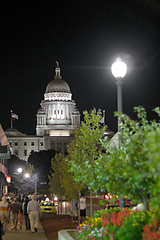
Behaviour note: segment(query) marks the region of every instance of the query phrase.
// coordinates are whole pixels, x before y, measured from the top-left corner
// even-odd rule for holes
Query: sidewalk
[[[23,220],[23,222],[22,229],[15,230],[11,230],[11,224],[9,223],[7,231],[6,230],[4,237],[3,235],[2,240],[47,240],[47,238],[45,234],[41,223],[39,221],[38,231],[37,233],[33,233],[29,230],[25,230],[25,224]]]

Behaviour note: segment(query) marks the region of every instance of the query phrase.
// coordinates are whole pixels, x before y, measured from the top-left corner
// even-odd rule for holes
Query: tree
[[[63,154],[59,153],[60,154],[56,154],[55,159],[52,159],[52,173],[49,177],[50,183],[49,181],[50,187],[50,191],[57,195],[61,197],[65,196],[68,199],[66,200],[71,200],[77,197],[78,195],[79,190],[81,189],[81,185],[76,183],[73,178],[73,174],[69,173],[69,169],[70,165],[68,160],[67,159]]]
[[[104,135],[105,127],[101,127],[100,121],[102,118],[101,110],[98,110],[98,112],[95,108],[89,112],[85,111],[83,112],[84,116],[84,121],[81,122],[81,126],[80,128],[75,130],[75,137],[73,141],[68,145],[68,157],[70,164],[70,172],[75,174],[74,175],[74,180],[79,183],[82,183],[83,185],[88,187],[91,191],[90,205],[91,217],[92,215],[92,189],[94,188],[95,191],[98,191],[99,187],[97,183],[97,180],[95,180],[95,173],[97,166],[97,162],[99,155],[100,154],[102,150],[102,146],[100,142],[100,139],[102,139]]]
[[[151,197],[152,195],[151,201],[153,206],[155,207],[159,207],[160,197],[160,128],[159,126],[156,130],[148,133],[147,144],[148,150],[149,148],[148,159],[149,159],[148,163],[148,167],[149,171],[146,174],[153,178],[154,183],[151,189]]]
[[[30,175],[31,176],[34,169],[32,165],[27,163],[26,161],[20,159],[16,156],[15,155],[11,155],[11,159],[8,162],[8,172],[11,177],[12,180],[10,185],[9,186],[9,191],[19,191],[23,193],[25,193],[31,191],[34,187],[34,182],[32,178],[27,179],[26,177],[25,179],[25,173],[29,173]],[[22,172],[20,173],[18,173],[18,168],[21,168],[22,170]]]
[[[45,150],[38,152],[36,152],[32,151],[28,159],[28,163],[32,164],[34,167],[36,173],[37,171],[39,181],[45,183],[49,183],[48,175],[50,175],[51,163],[51,159],[55,156],[56,152],[55,150],[51,149],[49,150]]]
[[[73,141],[68,145],[68,158],[70,162],[70,172],[74,173],[74,178],[76,182],[80,182],[87,186],[90,189],[94,188],[96,192],[98,189],[94,174],[97,167],[97,160],[102,150],[102,146],[100,141],[104,136],[105,127],[101,127],[100,121],[102,117],[101,112],[100,110],[96,111],[96,109],[93,109],[90,113],[86,111],[83,112],[84,116],[84,121],[81,122],[81,126],[80,129],[76,129],[75,132],[75,137]]]
[[[51,163],[52,169],[51,167],[52,171],[50,177],[49,175],[49,180],[50,192],[55,194],[56,196],[57,194],[58,200],[58,213],[59,211],[59,199],[61,203],[61,214],[62,212],[62,200],[65,195],[65,191],[60,179],[61,179],[61,164],[62,166],[61,162],[63,161],[64,155],[60,153],[61,154],[56,154],[54,159],[53,157]]]
[[[131,120],[126,114],[116,113],[116,116],[120,116],[122,120],[121,125],[121,133],[119,139],[120,143],[118,149],[117,146],[112,146],[108,140],[102,140],[104,149],[105,148],[106,152],[102,154],[99,159],[99,163],[98,168],[96,175],[96,179],[101,180],[101,189],[106,188],[111,193],[117,194],[120,196],[128,195],[133,197],[138,200],[143,199],[146,208],[148,205],[148,200],[152,193],[152,189],[154,188],[155,181],[153,175],[149,174],[151,167],[153,164],[153,159],[149,158],[150,150],[148,139],[150,133],[155,133],[160,124],[154,120],[150,121],[147,120],[145,108],[141,107],[135,107],[134,109],[137,114],[138,121],[136,120]],[[155,110],[160,117],[160,113],[159,109],[155,109]]]

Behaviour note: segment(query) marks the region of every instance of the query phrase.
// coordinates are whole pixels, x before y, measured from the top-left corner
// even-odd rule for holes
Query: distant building
[[[62,78],[60,72],[59,64],[57,62],[57,66],[55,70],[55,75],[53,80],[47,85],[46,90],[44,94],[44,98],[41,102],[36,117],[37,115],[36,135],[34,136],[26,135],[11,127],[11,128],[6,130],[5,133],[8,138],[13,154],[17,155],[19,158],[27,161],[30,153],[33,151],[40,152],[38,151],[45,150],[54,149],[59,152],[65,153],[66,147],[73,138],[74,136],[74,129],[80,126],[80,111],[76,108],[76,104],[74,100],[72,100],[72,95],[70,89],[68,85]]]

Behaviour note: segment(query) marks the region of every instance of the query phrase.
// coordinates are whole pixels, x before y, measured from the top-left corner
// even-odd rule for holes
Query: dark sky
[[[160,5],[159,0],[123,0],[119,1],[95,0],[77,0],[69,1],[53,1],[53,6],[46,4],[34,6],[28,4],[8,6],[1,8],[0,20],[0,88],[1,92],[0,115],[0,121],[4,129],[10,128],[10,110],[12,109],[19,116],[19,120],[14,120],[14,127],[26,134],[35,134],[36,122],[36,114],[41,102],[44,97],[44,93],[48,83],[52,80],[56,66],[55,61],[59,62],[63,79],[69,84],[73,98],[76,102],[78,108],[82,114],[84,110],[89,110],[94,107],[106,110],[106,123],[112,131],[116,131],[117,127],[117,122],[113,114],[117,109],[116,98],[116,85],[111,73],[110,67],[115,57],[120,56],[126,61],[128,68],[128,72],[124,80],[123,89],[123,111],[134,118],[133,107],[140,105],[144,106],[149,114],[149,118],[156,118],[151,109],[160,105]]]

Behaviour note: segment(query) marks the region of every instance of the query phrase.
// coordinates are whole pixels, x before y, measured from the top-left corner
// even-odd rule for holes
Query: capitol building
[[[17,156],[21,159],[27,161],[30,153],[33,151],[40,152],[38,151],[45,150],[53,149],[59,152],[64,153],[66,152],[66,148],[69,143],[74,137],[74,129],[80,127],[80,113],[76,106],[75,100],[72,100],[72,94],[69,85],[63,80],[60,71],[60,67],[57,61],[57,65],[55,69],[55,75],[53,79],[49,82],[47,86],[44,95],[44,99],[40,103],[40,107],[37,112],[36,119],[37,117],[36,130],[36,136],[28,135],[22,133],[16,129],[12,128],[6,130],[5,133],[9,141],[11,148],[12,152],[11,153]]]

